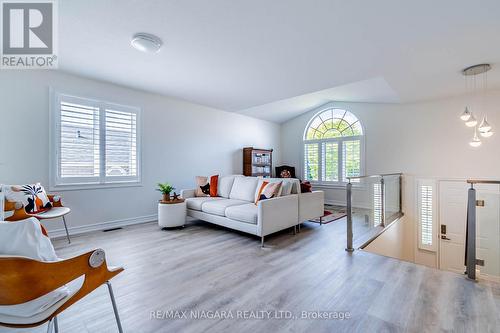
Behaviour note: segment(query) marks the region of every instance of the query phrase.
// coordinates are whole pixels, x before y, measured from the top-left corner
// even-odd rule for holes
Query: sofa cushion
[[[223,216],[225,216],[225,211],[227,207],[245,204],[249,203],[247,201],[230,199],[226,199],[220,198],[220,200],[208,201],[203,203],[202,206],[202,211],[206,213],[211,214]]]
[[[222,177],[219,178],[218,189],[218,196],[225,198],[229,198],[230,194],[234,181],[235,177],[243,177],[240,175],[231,175]]]
[[[227,207],[225,211],[225,216],[228,218],[239,221],[253,224],[257,224],[258,216],[258,209],[256,205],[251,203],[246,204]]]
[[[244,200],[248,202],[255,202],[255,194],[258,182],[258,178],[254,177],[236,177],[234,180],[229,199]]]
[[[191,197],[193,198],[189,198],[185,199],[187,208],[190,209],[201,211],[202,209],[202,204],[205,202],[212,201],[221,200],[224,198],[214,197]]]

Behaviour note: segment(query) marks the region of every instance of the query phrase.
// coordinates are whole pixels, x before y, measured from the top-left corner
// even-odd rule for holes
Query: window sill
[[[113,188],[136,187],[141,187],[143,186],[141,182],[132,182],[124,182],[104,183],[105,184],[98,183],[82,183],[50,185],[49,190],[54,191],[62,192],[66,191],[83,190],[87,190],[106,189]]]

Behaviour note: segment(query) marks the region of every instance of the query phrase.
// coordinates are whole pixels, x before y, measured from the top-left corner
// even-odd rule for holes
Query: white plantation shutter
[[[338,182],[339,178],[338,177],[338,158],[339,160],[338,142],[322,142],[322,180],[328,182]]]
[[[355,177],[361,175],[361,144],[360,140],[351,140],[347,141],[342,141],[343,146],[342,153],[343,153],[342,160],[342,178],[344,182],[348,182],[348,177]]]
[[[373,186],[373,226],[377,226],[381,224],[382,222],[382,198],[381,187],[381,183],[374,183]]]
[[[106,136],[105,154],[106,158],[105,169],[106,177],[133,177],[137,176],[137,115],[133,112],[126,112],[110,109],[106,109],[105,113],[106,117],[105,124]]]
[[[71,178],[75,181],[98,181],[100,165],[100,160],[99,109],[92,101],[76,100],[73,98],[68,98],[61,101],[59,108],[60,115],[59,158],[59,174],[60,178]]]
[[[51,168],[52,186],[65,185],[76,185],[101,184],[131,182],[139,182],[138,125],[139,109],[125,106],[120,106],[93,100],[55,93],[53,112],[54,132],[51,139],[56,149],[54,162]]]
[[[315,181],[319,181],[319,144],[315,143],[310,144],[304,144],[304,176],[306,180]]]
[[[436,217],[435,204],[435,188],[436,186],[434,181],[429,181],[421,180],[417,182],[418,189],[417,190],[419,233],[419,248],[433,251],[436,249],[435,238],[436,233],[435,226]]]

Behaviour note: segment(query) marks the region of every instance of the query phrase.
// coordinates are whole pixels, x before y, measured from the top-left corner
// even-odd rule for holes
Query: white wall
[[[161,196],[155,189],[156,182],[170,181],[178,190],[193,187],[195,175],[242,173],[242,147],[249,146],[274,149],[274,162],[280,164],[280,125],[237,114],[229,113],[171,98],[130,89],[107,83],[89,80],[58,72],[46,71],[0,71],[0,183],[27,183],[39,181],[49,185],[49,86],[81,96],[91,97],[142,108],[142,169],[143,183],[142,187],[72,191],[62,192],[65,204],[73,209],[67,221],[74,232],[88,230],[83,226],[112,221],[122,221],[135,222],[155,219],[157,199]],[[61,229],[61,222],[45,222],[50,230]]]
[[[487,178],[500,179],[500,154],[498,150],[500,146],[500,91],[490,91],[484,98],[482,103],[470,96],[464,96],[434,101],[410,104],[339,103],[334,104],[339,107],[347,109],[358,117],[365,127],[366,141],[366,174],[401,172],[405,173],[403,203],[404,211],[409,217],[410,223],[414,223],[415,210],[414,195],[414,178],[421,177],[442,178],[446,179]],[[302,154],[302,138],[307,123],[315,115],[315,109],[283,124],[281,128],[282,163],[296,167],[298,174],[303,175]],[[488,118],[496,133],[493,137],[483,140],[483,146],[475,149],[468,145],[473,133],[471,129],[466,127],[459,117],[465,106],[471,102],[477,118],[483,116],[481,110],[487,110]],[[430,266],[436,266],[437,261],[435,253],[414,250],[415,261]],[[325,189],[325,201],[336,203],[345,202],[345,191],[340,189]],[[353,202],[362,206],[364,199],[369,196],[362,190],[353,190]],[[406,236],[406,242],[414,248],[415,228],[408,228],[414,232],[411,237]]]

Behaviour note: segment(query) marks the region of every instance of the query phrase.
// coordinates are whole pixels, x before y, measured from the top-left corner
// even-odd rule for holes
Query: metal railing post
[[[385,182],[383,177],[382,176],[380,180],[381,190],[381,226],[384,227],[385,227],[385,219],[386,211],[385,198]]]
[[[467,221],[466,249],[466,270],[468,279],[476,280],[476,191],[471,183],[471,187],[468,191]]]
[[[347,195],[346,199],[347,211],[347,246],[345,250],[349,252],[353,252],[354,251],[353,244],[353,229],[352,222],[353,224],[352,217],[352,185],[349,178],[349,182],[346,186],[346,191]]]
[[[399,175],[399,214],[402,214],[402,175]]]

